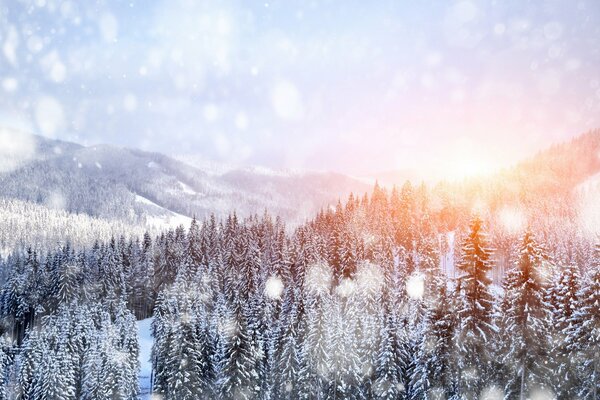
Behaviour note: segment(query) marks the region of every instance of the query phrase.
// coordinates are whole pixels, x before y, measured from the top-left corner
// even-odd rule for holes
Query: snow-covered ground
[[[150,400],[151,396],[150,390],[151,366],[150,358],[153,341],[151,334],[151,328],[152,318],[148,318],[137,322],[138,336],[138,342],[140,347],[139,358],[141,368],[139,377],[140,385],[140,399],[145,400]]]
[[[135,201],[139,203],[151,206],[162,213],[158,215],[146,215],[146,225],[151,228],[160,229],[176,228],[180,225],[187,227],[191,224],[192,218],[168,210],[143,196],[136,194],[135,197]]]

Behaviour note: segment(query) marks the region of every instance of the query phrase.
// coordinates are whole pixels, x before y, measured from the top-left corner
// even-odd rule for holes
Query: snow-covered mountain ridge
[[[234,211],[243,216],[268,211],[292,223],[299,222],[310,217],[319,209],[347,196],[351,192],[363,192],[369,189],[367,184],[341,174],[313,172],[297,172],[291,173],[267,170],[259,167],[247,168],[228,168],[206,171],[165,155],[108,145],[83,146],[78,144],[34,136],[35,150],[32,156],[6,171],[0,173],[0,193],[3,197],[23,200],[74,213],[82,213],[101,218],[122,220],[140,224],[160,218],[178,216],[203,218],[212,213],[221,216]]]

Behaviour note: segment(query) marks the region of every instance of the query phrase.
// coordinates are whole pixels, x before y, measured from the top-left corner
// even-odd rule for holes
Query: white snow
[[[151,330],[152,318],[148,318],[137,322],[138,340],[140,350],[139,354],[140,370],[139,378],[140,384],[140,399],[150,399],[151,395],[150,391],[151,387],[151,377],[152,367],[150,358],[153,341],[151,334]]]
[[[198,193],[192,188],[188,185],[180,181],[177,183],[181,186],[182,190],[184,193],[194,195]]]
[[[424,278],[422,274],[415,274],[410,276],[406,284],[406,288],[408,296],[414,299],[422,299],[424,292]]]
[[[170,228],[174,228],[180,225],[187,227],[191,224],[192,218],[171,211],[163,207],[140,195],[136,194],[135,199],[136,202],[155,207],[162,212],[160,215],[146,215],[146,225],[149,227],[159,229]]]
[[[149,205],[157,206],[158,208],[158,205],[150,200],[142,196],[136,194],[135,197],[135,201],[141,203]]]
[[[265,292],[264,290],[266,296],[271,299],[276,300],[280,299],[284,289],[284,285],[281,279],[277,276],[270,276],[266,282],[265,287]]]
[[[154,216],[146,215],[146,222],[147,226],[158,229],[171,228],[175,228],[181,225],[188,228],[191,223],[192,218],[176,213],[168,211],[170,214],[158,216]]]

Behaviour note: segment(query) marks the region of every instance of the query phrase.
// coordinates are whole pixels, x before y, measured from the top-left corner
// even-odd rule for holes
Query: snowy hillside
[[[11,164],[12,168],[0,169],[1,196],[29,201],[72,212],[142,224],[148,221],[152,225],[165,218],[169,221],[177,215],[202,218],[210,214],[225,215],[234,210],[240,215],[260,213],[267,209],[293,223],[303,221],[320,208],[347,196],[351,191],[363,193],[368,187],[365,183],[339,174],[327,173],[283,173],[257,168],[215,168],[205,171],[164,155],[106,145],[86,146],[36,136],[34,149],[23,162]]]

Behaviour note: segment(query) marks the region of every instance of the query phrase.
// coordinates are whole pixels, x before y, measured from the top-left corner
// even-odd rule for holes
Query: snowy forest
[[[326,0],[0,0],[0,400],[600,400],[600,0],[392,0],[370,1]]]
[[[293,229],[267,214],[242,219],[233,214],[223,220],[213,217],[151,237],[116,238],[87,247],[64,245],[46,253],[25,247],[2,261],[0,381],[0,399],[135,399],[145,393],[163,399],[544,399],[598,399],[600,386],[600,245],[580,233],[553,235],[553,230],[564,232],[569,222],[530,224],[519,231],[501,234],[500,222],[489,212],[450,215],[450,210],[432,208],[429,189],[408,184],[390,191],[376,185],[370,196],[350,196],[347,201],[321,211],[311,220]],[[148,387],[140,386],[136,320],[150,319],[154,342],[151,354],[152,375]],[[453,235],[448,235],[448,220],[453,220]]]

